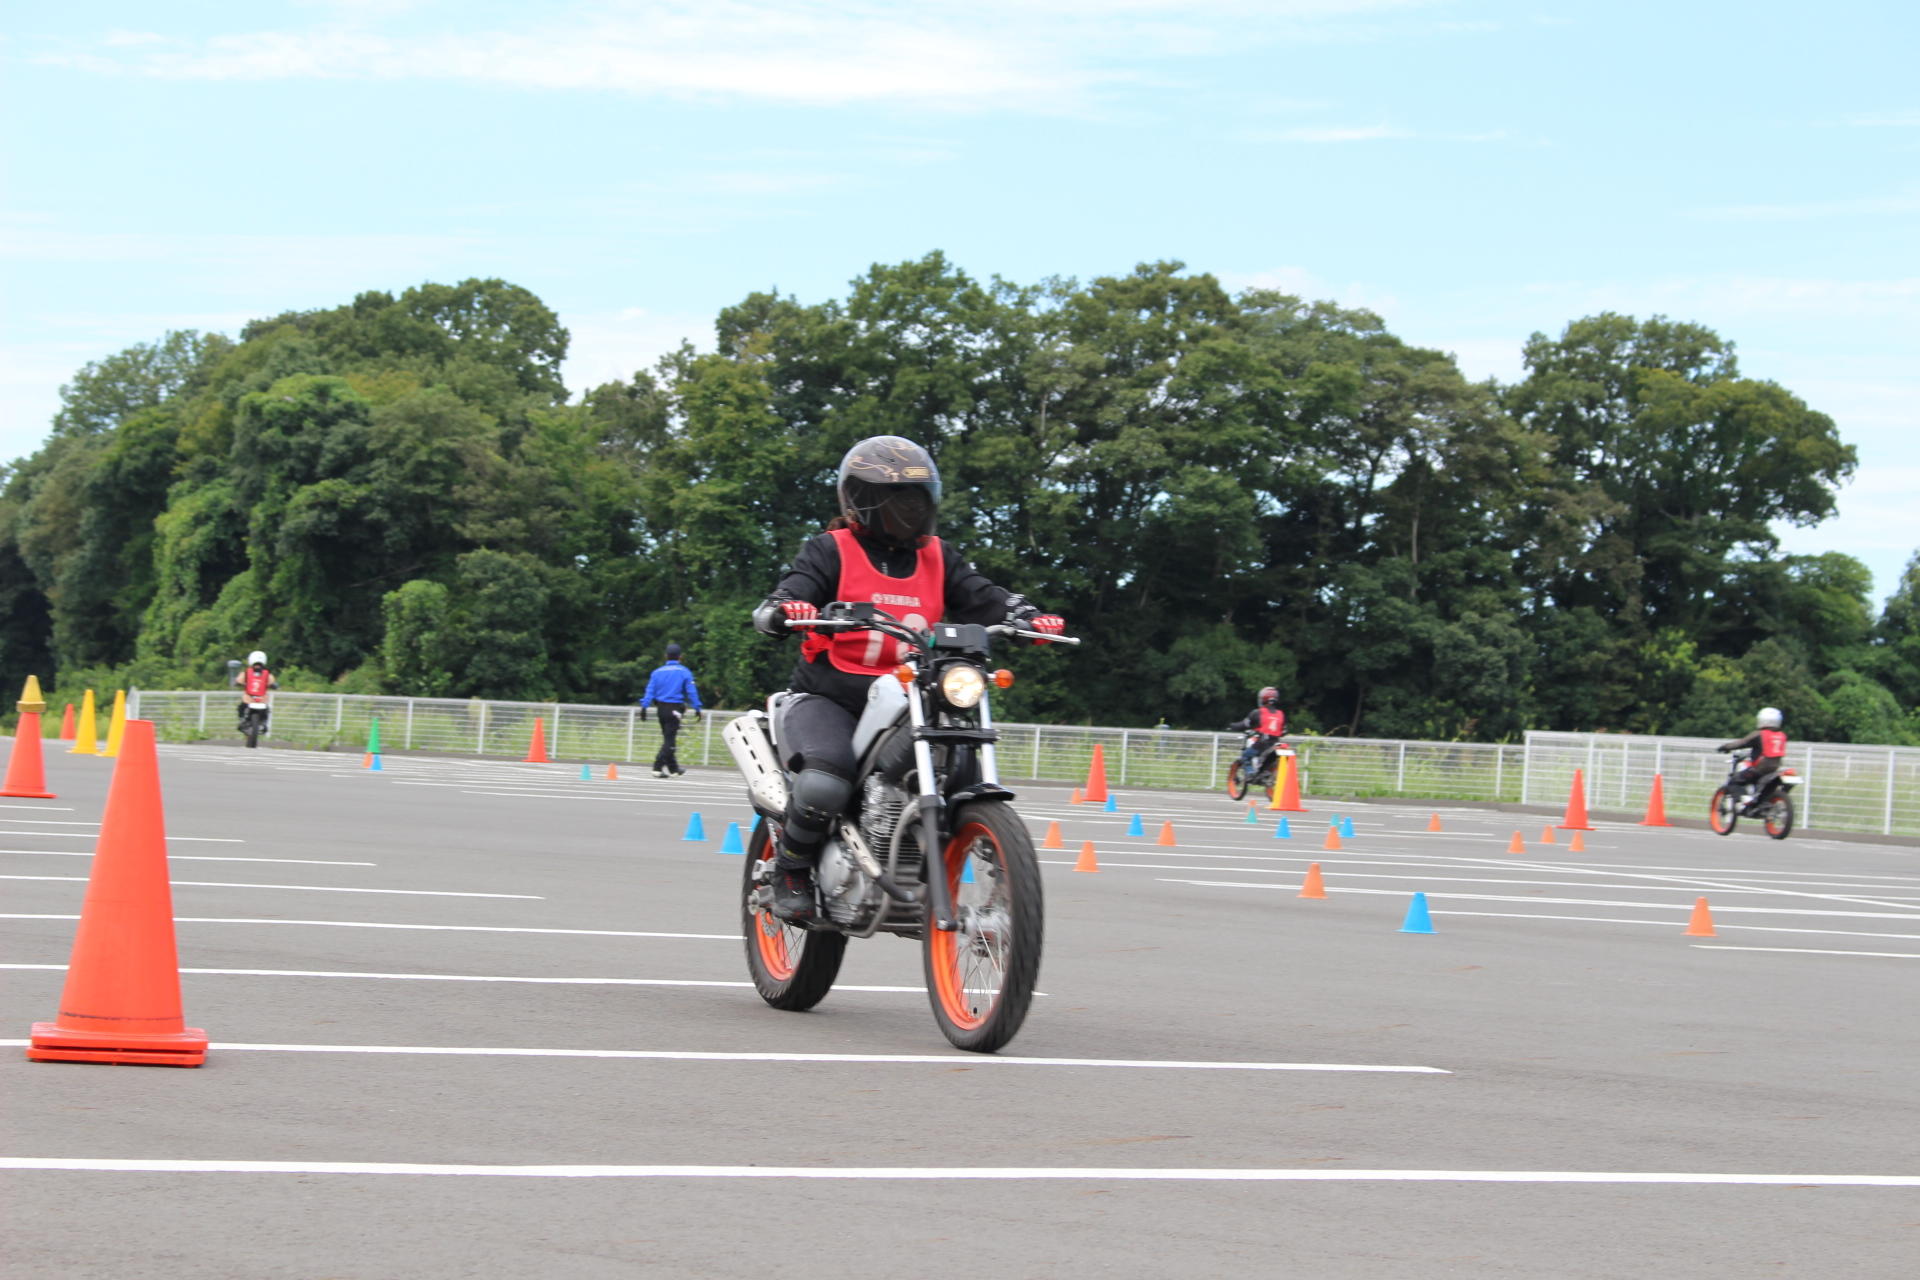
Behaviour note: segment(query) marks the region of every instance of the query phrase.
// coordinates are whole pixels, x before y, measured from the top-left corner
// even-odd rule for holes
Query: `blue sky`
[[[1515,378],[1526,335],[1605,309],[1699,320],[1735,341],[1746,373],[1779,381],[1834,417],[1862,463],[1832,522],[1786,533],[1787,549],[1856,554],[1886,592],[1920,543],[1920,25],[1911,3],[1510,3],[1505,0],[929,0],[898,5],[850,0],[595,0],[550,4],[385,0],[81,3],[10,8],[0,38],[0,458],[37,448],[64,381],[83,363],[181,326],[232,332],[248,319],[426,281],[499,275],[536,291],[574,332],[567,381],[577,390],[647,365],[684,337],[707,345],[714,312],[752,290],[775,288],[809,301],[837,295],[869,265],[941,250],[970,274],[1019,280],[1125,272],[1137,262],[1175,258],[1232,286],[1271,285],[1375,309],[1406,339],[1455,352],[1469,375]]]

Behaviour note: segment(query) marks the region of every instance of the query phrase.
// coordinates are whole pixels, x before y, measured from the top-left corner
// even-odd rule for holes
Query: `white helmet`
[[[1764,707],[1756,714],[1756,724],[1758,728],[1767,729],[1778,729],[1783,721],[1783,714],[1779,709],[1772,707]]]
[[[264,651],[254,650],[248,656],[247,662],[248,666],[257,665],[265,666],[267,662],[267,656]]]

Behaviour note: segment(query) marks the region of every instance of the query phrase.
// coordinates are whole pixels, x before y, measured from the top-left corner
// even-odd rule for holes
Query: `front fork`
[[[915,733],[914,755],[919,781],[918,813],[923,866],[927,880],[929,899],[928,911],[931,925],[936,930],[950,932],[956,929],[956,913],[945,867],[941,817],[944,805],[933,766],[931,746],[921,734],[927,724],[922,691],[915,686],[908,689],[909,721]]]

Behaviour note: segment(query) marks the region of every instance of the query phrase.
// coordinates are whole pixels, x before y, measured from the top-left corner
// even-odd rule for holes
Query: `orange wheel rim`
[[[766,911],[758,911],[754,917],[755,939],[761,961],[769,976],[777,981],[785,981],[791,978],[795,968],[787,945],[786,930],[779,920]]]
[[[946,1016],[961,1030],[974,1030],[985,1024],[998,1005],[1006,966],[992,966],[992,947],[984,946],[975,934],[956,931],[932,931],[929,942],[935,990]],[[949,894],[958,907],[963,887],[959,880],[976,841],[985,840],[998,852],[997,844],[987,827],[977,823],[964,827],[949,841],[942,861]],[[999,877],[981,876],[975,882],[993,886],[986,895],[988,907],[1005,894],[1005,880]],[[994,978],[991,991],[979,984],[979,978]],[[995,863],[1004,868],[1005,858],[996,858]],[[963,938],[967,944],[964,954],[960,944]],[[975,997],[984,997],[976,1008]]]

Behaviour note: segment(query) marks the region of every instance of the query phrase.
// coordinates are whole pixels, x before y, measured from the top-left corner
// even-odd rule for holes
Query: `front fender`
[[[948,796],[949,807],[954,807],[973,801],[1010,801],[1016,798],[1016,793],[997,784],[982,781],[975,783],[954,792]]]

